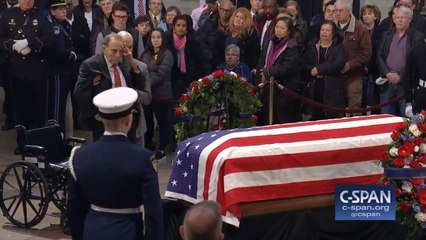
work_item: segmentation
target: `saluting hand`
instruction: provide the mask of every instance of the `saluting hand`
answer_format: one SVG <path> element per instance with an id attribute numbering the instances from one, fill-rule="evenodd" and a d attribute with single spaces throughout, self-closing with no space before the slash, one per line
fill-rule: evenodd
<path id="1" fill-rule="evenodd" d="M 131 49 L 126 43 L 123 43 L 122 49 L 122 53 L 123 57 L 130 65 L 133 71 L 138 74 L 140 71 L 137 63 L 133 57 Z"/>

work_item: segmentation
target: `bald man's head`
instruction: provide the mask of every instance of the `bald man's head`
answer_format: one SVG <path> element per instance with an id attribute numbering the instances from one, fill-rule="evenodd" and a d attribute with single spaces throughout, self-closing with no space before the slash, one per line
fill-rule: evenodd
<path id="1" fill-rule="evenodd" d="M 184 224 L 181 228 L 181 234 L 184 240 L 197 240 L 201 239 L 206 240 L 218 240 L 223 239 L 222 228 L 222 221 L 220 211 L 220 206 L 216 202 L 210 201 L 205 201 L 197 204 L 192 207 L 187 213 L 184 220 Z"/>
<path id="2" fill-rule="evenodd" d="M 130 51 L 132 51 L 133 47 L 133 38 L 131 34 L 129 32 L 125 31 L 121 31 L 117 33 L 118 35 L 122 37 L 123 42 L 129 47 Z"/>

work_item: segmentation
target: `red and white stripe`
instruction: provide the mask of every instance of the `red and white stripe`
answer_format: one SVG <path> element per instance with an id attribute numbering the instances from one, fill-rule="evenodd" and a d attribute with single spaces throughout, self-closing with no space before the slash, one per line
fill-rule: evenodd
<path id="1" fill-rule="evenodd" d="M 211 143 L 201 153 L 199 160 L 197 195 L 197 200 L 211 199 L 221 203 L 225 221 L 238 227 L 240 215 L 238 203 L 334 193 L 335 184 L 375 184 L 384 171 L 376 162 L 380 153 L 391 140 L 390 135 L 399 123 L 403 122 L 403 118 L 387 115 L 370 116 L 288 124 L 276 125 L 259 128 L 255 131 L 235 132 L 224 136 Z"/>

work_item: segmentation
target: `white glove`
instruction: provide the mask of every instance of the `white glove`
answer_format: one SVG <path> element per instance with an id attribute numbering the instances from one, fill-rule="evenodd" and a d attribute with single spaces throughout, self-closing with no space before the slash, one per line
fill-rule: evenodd
<path id="1" fill-rule="evenodd" d="M 17 51 L 19 54 L 24 48 L 28 47 L 28 43 L 27 39 L 24 39 L 20 40 L 15 40 L 14 39 L 15 43 L 13 46 L 13 50 Z"/>
<path id="2" fill-rule="evenodd" d="M 75 62 L 77 60 L 77 56 L 75 52 L 73 51 L 71 51 L 71 55 L 70 58 L 72 62 Z"/>
<path id="3" fill-rule="evenodd" d="M 412 105 L 407 105 L 405 109 L 405 113 L 406 117 L 412 118 L 414 116 L 413 114 Z"/>
<path id="4" fill-rule="evenodd" d="M 24 55 L 24 56 L 29 54 L 31 51 L 32 50 L 28 47 L 23 48 L 25 49 L 21 49 L 23 50 L 19 53 L 23 55 Z"/>

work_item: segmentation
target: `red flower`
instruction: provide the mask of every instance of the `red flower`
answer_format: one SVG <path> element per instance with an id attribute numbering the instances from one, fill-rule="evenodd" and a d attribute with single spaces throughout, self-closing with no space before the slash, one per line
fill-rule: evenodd
<path id="1" fill-rule="evenodd" d="M 249 82 L 247 81 L 243 81 L 243 86 L 248 87 L 249 86 Z"/>
<path id="2" fill-rule="evenodd" d="M 422 137 L 418 137 L 416 138 L 415 138 L 414 142 L 416 145 L 420 145 L 420 144 L 424 143 L 424 139 Z"/>
<path id="3" fill-rule="evenodd" d="M 180 108 L 176 108 L 175 111 L 175 116 L 181 116 L 183 112 L 182 111 Z"/>
<path id="4" fill-rule="evenodd" d="M 402 193 L 402 192 L 401 188 L 398 187 L 395 189 L 395 193 L 396 197 L 399 197 Z"/>
<path id="5" fill-rule="evenodd" d="M 214 72 L 213 75 L 215 78 L 219 78 L 223 77 L 224 74 L 222 70 L 218 70 Z"/>
<path id="6" fill-rule="evenodd" d="M 191 99 L 191 95 L 187 94 L 183 94 L 181 98 L 184 100 L 182 101 L 187 101 Z"/>
<path id="7" fill-rule="evenodd" d="M 415 186 L 421 185 L 420 184 L 422 180 L 418 178 L 415 178 L 411 180 L 411 183 Z"/>
<path id="8" fill-rule="evenodd" d="M 400 133 L 397 131 L 393 131 L 395 132 L 392 132 L 391 136 L 392 140 L 396 141 L 397 140 L 400 138 Z"/>
<path id="9" fill-rule="evenodd" d="M 253 96 L 255 95 L 255 93 L 253 89 L 249 89 L 251 90 L 248 90 L 248 93 Z"/>
<path id="10" fill-rule="evenodd" d="M 410 204 L 406 201 L 402 201 L 400 204 L 400 211 L 402 212 L 406 212 L 410 211 Z"/>
<path id="11" fill-rule="evenodd" d="M 406 122 L 401 122 L 403 123 L 399 123 L 397 126 L 397 131 L 401 131 L 406 129 L 408 125 L 407 124 Z"/>
<path id="12" fill-rule="evenodd" d="M 405 162 L 403 158 L 398 158 L 400 157 L 396 158 L 395 158 L 392 163 L 394 163 L 392 164 L 396 167 L 402 168 L 403 166 L 404 168 Z"/>
<path id="13" fill-rule="evenodd" d="M 426 133 L 426 123 L 422 123 L 424 124 L 419 124 L 418 127 L 421 132 Z"/>
<path id="14" fill-rule="evenodd" d="M 192 91 L 196 94 L 199 94 L 200 92 L 200 88 L 198 84 L 194 84 L 192 88 L 191 87 Z"/>
<path id="15" fill-rule="evenodd" d="M 424 156 L 419 157 L 419 161 L 424 164 L 426 164 L 426 155 L 422 155 Z"/>
<path id="16" fill-rule="evenodd" d="M 383 162 L 384 161 L 390 160 L 389 159 L 389 154 L 387 152 L 383 151 L 384 152 L 381 152 L 379 156 L 379 160 Z"/>
<path id="17" fill-rule="evenodd" d="M 253 114 L 252 116 L 251 114 L 251 120 L 256 123 L 258 122 L 258 116 Z"/>
<path id="18" fill-rule="evenodd" d="M 241 75 L 239 73 L 235 74 L 238 75 L 236 77 L 237 79 L 241 79 Z"/>
<path id="19" fill-rule="evenodd" d="M 206 85 L 210 82 L 209 81 L 208 77 L 203 77 L 202 79 L 202 83 Z"/>
<path id="20" fill-rule="evenodd" d="M 422 167 L 419 162 L 415 161 L 411 161 L 410 163 L 410 167 L 413 168 L 418 168 Z"/>
<path id="21" fill-rule="evenodd" d="M 381 183 L 384 185 L 390 185 L 391 184 L 390 181 L 389 181 L 386 180 Z"/>
<path id="22" fill-rule="evenodd" d="M 425 189 L 421 189 L 417 191 L 417 193 L 419 200 L 421 204 L 426 205 L 426 191 Z"/>
<path id="23" fill-rule="evenodd" d="M 406 157 L 407 157 L 413 152 L 414 148 L 414 147 L 410 146 L 413 144 L 411 142 L 411 145 L 407 143 L 405 143 L 405 144 L 399 147 L 398 150 L 398 155 L 405 158 Z"/>

